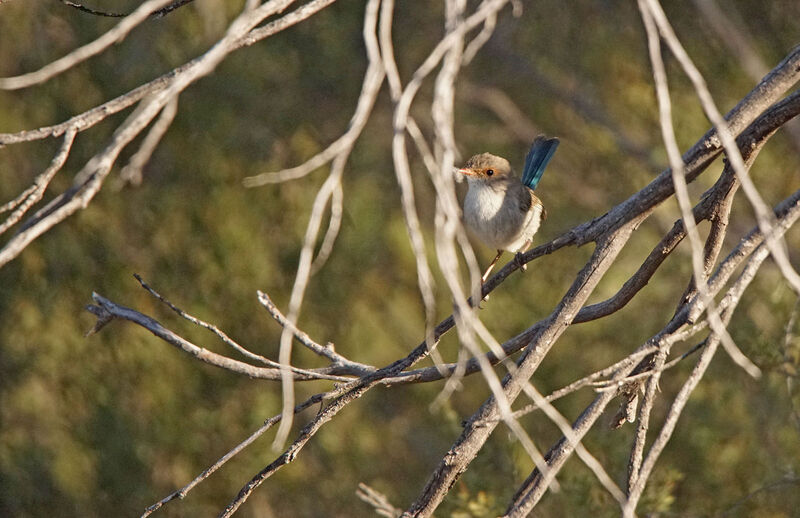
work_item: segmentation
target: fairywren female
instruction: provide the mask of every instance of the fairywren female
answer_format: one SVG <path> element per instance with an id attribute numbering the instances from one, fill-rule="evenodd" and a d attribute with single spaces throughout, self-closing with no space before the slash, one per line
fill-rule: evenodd
<path id="1" fill-rule="evenodd" d="M 504 251 L 512 252 L 523 270 L 525 266 L 519 257 L 531 244 L 533 236 L 547 215 L 541 200 L 533 193 L 560 141 L 556 138 L 549 138 L 540 135 L 534 141 L 526 157 L 521 179 L 513 174 L 510 164 L 506 159 L 487 153 L 472 156 L 458 172 L 466 175 L 469 187 L 464 202 L 463 212 L 465 224 L 482 242 L 497 250 L 497 254 L 482 277 L 484 282 Z"/>

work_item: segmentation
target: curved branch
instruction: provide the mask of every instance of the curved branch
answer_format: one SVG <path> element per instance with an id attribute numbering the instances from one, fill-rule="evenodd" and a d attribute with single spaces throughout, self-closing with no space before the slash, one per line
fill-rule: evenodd
<path id="1" fill-rule="evenodd" d="M 653 275 L 686 235 L 685 227 L 682 219 L 675 222 L 672 228 L 652 250 L 639 268 L 612 297 L 604 301 L 582 308 L 572 323 L 582 323 L 601 318 L 622 309 L 640 290 L 646 286 Z M 736 191 L 735 175 L 723 173 L 716 183 L 693 209 L 694 219 L 698 222 L 706 219 L 710 219 L 717 209 L 718 204 Z"/>
<path id="2" fill-rule="evenodd" d="M 163 108 L 159 117 L 152 126 L 138 149 L 129 160 L 127 164 L 120 170 L 119 177 L 121 184 L 129 184 L 133 186 L 138 186 L 142 183 L 143 170 L 163 137 L 171 125 L 178 110 L 178 96 L 171 99 Z"/>
<path id="3" fill-rule="evenodd" d="M 659 434 L 652 445 L 628 492 L 628 501 L 623 509 L 624 517 L 634 517 L 634 511 L 657 460 L 670 438 L 680 416 L 692 392 L 700 382 L 722 338 L 713 328 L 711 333 L 694 369 L 674 400 L 669 411 L 665 422 Z M 728 301 L 727 307 L 721 316 L 723 325 L 728 325 L 734 310 L 746 288 L 753 279 L 762 263 L 769 254 L 766 238 L 748 261 L 743 271 L 734 285 L 725 296 Z"/>
<path id="4" fill-rule="evenodd" d="M 204 54 L 183 67 L 164 84 L 161 92 L 141 101 L 140 105 L 114 133 L 109 144 L 92 158 L 75 177 L 74 185 L 26 222 L 20 232 L 0 249 L 0 267 L 12 260 L 27 246 L 44 233 L 77 211 L 86 207 L 101 188 L 106 178 L 120 153 L 152 120 L 166 104 L 191 84 L 213 71 L 220 62 L 233 51 L 245 45 L 245 37 L 263 20 L 285 9 L 294 0 L 273 0 L 256 8 L 247 9 L 231 23 L 225 36 Z M 314 13 L 306 11 L 296 16 L 296 11 L 273 23 L 277 23 L 294 15 L 292 19 L 297 21 Z M 44 135 L 39 129 L 30 134 L 40 138 Z M 79 131 L 84 128 L 76 121 L 75 128 Z M 25 135 L 17 134 L 10 136 L 25 139 Z M 7 142 L 2 139 L 7 136 L 0 135 L 0 145 Z M 146 93 L 147 89 L 141 86 L 140 93 Z M 121 104 L 131 100 L 122 99 Z M 270 33 L 262 31 L 264 37 Z M 311 1 L 305 8 L 315 3 Z"/>
<path id="5" fill-rule="evenodd" d="M 736 135 L 742 132 L 775 102 L 776 116 L 779 106 L 786 104 L 796 105 L 800 93 L 796 92 L 788 98 L 778 102 L 783 96 L 800 78 L 800 44 L 725 116 L 729 132 Z M 637 215 L 650 212 L 654 207 L 673 194 L 671 170 L 666 169 L 648 185 L 601 217 L 581 225 L 574 230 L 573 244 L 581 245 L 593 241 L 598 237 L 624 224 Z M 722 146 L 716 129 L 712 128 L 681 157 L 685 165 L 687 183 L 691 182 L 722 152 Z M 794 111 L 788 118 L 794 117 L 798 112 Z M 766 124 L 771 124 L 766 120 L 762 121 Z"/>

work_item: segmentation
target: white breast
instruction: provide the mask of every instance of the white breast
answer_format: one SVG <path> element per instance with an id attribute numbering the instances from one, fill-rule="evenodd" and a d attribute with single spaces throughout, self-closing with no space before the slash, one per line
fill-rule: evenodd
<path id="1" fill-rule="evenodd" d="M 519 208 L 519 201 L 512 196 L 508 196 L 506 185 L 495 183 L 491 185 L 486 182 L 470 178 L 470 186 L 464 201 L 464 219 L 467 226 L 482 242 L 495 249 L 516 252 L 520 250 L 530 243 L 534 234 L 538 231 L 542 215 L 542 207 L 536 204 L 525 214 Z"/>

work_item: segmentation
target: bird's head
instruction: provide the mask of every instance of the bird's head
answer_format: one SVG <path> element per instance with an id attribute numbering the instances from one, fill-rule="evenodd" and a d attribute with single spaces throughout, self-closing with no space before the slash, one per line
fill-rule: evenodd
<path id="1" fill-rule="evenodd" d="M 467 179 L 471 182 L 477 181 L 488 182 L 505 178 L 512 175 L 509 162 L 505 159 L 488 153 L 482 153 L 471 157 L 463 167 L 455 170 L 459 173 L 466 175 Z"/>

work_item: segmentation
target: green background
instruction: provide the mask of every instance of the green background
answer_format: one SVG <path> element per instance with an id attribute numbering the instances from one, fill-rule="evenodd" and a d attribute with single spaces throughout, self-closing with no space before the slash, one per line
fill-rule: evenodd
<path id="1" fill-rule="evenodd" d="M 267 292 L 286 309 L 313 197 L 327 174 L 322 169 L 298 181 L 252 189 L 242 188 L 243 177 L 299 164 L 344 133 L 355 105 L 366 64 L 362 40 L 363 2 L 342 0 L 303 23 L 233 55 L 181 95 L 178 115 L 147 167 L 141 187 L 122 186 L 116 174 L 141 139 L 128 148 L 92 204 L 37 240 L 0 272 L 0 516 L 131 516 L 183 485 L 281 409 L 280 384 L 249 379 L 199 363 L 132 324 L 114 322 L 93 337 L 83 337 L 95 319 L 83 309 L 93 291 L 152 316 L 198 345 L 230 354 L 212 335 L 178 318 L 141 289 L 131 275 L 135 272 L 184 310 L 213 323 L 256 352 L 276 359 L 280 329 L 257 302 L 255 289 Z M 647 184 L 666 164 L 643 29 L 635 2 L 527 2 L 519 19 L 503 10 L 495 35 L 459 79 L 505 92 L 540 131 L 563 141 L 538 190 L 550 216 L 535 240 L 538 245 L 607 210 Z M 735 314 L 730 330 L 737 343 L 766 373 L 753 381 L 720 352 L 692 397 L 638 507 L 641 516 L 795 516 L 800 505 L 800 428 L 786 386 L 797 375 L 798 358 L 783 355 L 784 328 L 797 299 L 768 260 Z M 334 254 L 310 283 L 299 325 L 313 338 L 358 361 L 380 366 L 403 356 L 423 338 L 424 315 L 391 159 L 391 103 L 385 87 L 344 174 L 345 216 Z M 372 510 L 353 495 L 359 481 L 375 487 L 401 508 L 411 503 L 466 419 L 489 393 L 483 380 L 474 375 L 443 409 L 429 409 L 443 383 L 372 390 L 325 427 L 296 459 L 260 488 L 240 511 L 241 516 L 371 516 Z M 200 1 L 142 25 L 122 43 L 44 85 L 0 94 L 0 131 L 11 132 L 57 123 L 135 87 L 206 51 L 237 13 L 241 2 Z M 532 380 L 544 394 L 623 357 L 666 324 L 690 275 L 688 248 L 682 244 L 629 307 L 604 320 L 570 327 Z M 0 5 L 0 76 L 32 71 L 110 29 L 117 21 L 90 16 L 54 2 L 16 0 Z M 496 290 L 480 315 L 498 339 L 509 338 L 548 314 L 591 252 L 589 245 L 541 258 Z M 437 512 L 437 516 L 497 516 L 533 464 L 501 426 Z M 675 30 L 705 77 L 720 109 L 726 112 L 755 85 L 688 0 L 664 3 Z M 250 477 L 274 458 L 268 433 L 187 496 L 159 511 L 164 516 L 215 516 Z M 739 0 L 730 3 L 768 66 L 775 66 L 799 40 L 800 2 Z M 506 156 L 519 167 L 528 144 L 459 85 L 455 128 L 463 158 L 483 150 Z M 439 2 L 397 2 L 394 30 L 398 66 L 405 81 L 444 33 Z M 618 516 L 618 506 L 581 463 L 572 459 L 559 477 L 562 491 L 545 496 L 536 516 Z M 751 173 L 767 202 L 772 206 L 800 186 L 800 157 L 782 131 L 763 150 Z M 589 301 L 597 302 L 613 294 L 679 216 L 672 198 L 641 226 Z M 49 162 L 60 141 L 51 139 L 0 149 L 0 204 L 14 198 Z M 709 128 L 688 81 L 672 58 L 667 56 L 676 132 L 684 150 Z M 584 442 L 622 486 L 633 426 L 613 432 L 601 425 Z M 51 183 L 46 199 L 70 185 L 72 176 L 108 138 L 127 111 L 80 134 L 63 172 Z M 417 202 L 426 239 L 433 244 L 434 191 L 418 158 L 412 155 Z M 691 358 L 663 376 L 653 424 L 657 425 L 694 363 Z M 740 193 L 736 200 L 724 254 L 754 225 L 752 212 Z M 558 437 L 557 429 L 537 413 L 521 421 L 543 450 Z M 586 389 L 556 404 L 572 420 L 594 396 Z M 425 83 L 413 112 L 429 136 L 431 85 Z M 695 202 L 721 171 L 719 160 L 690 188 Z M 321 360 L 297 346 L 293 360 L 300 366 L 322 366 Z M 331 388 L 328 382 L 297 384 L 298 398 Z M 438 317 L 446 317 L 450 304 L 438 272 Z M 456 338 L 447 335 L 441 346 L 445 358 L 456 358 Z M 795 265 L 800 235 L 796 229 L 786 235 Z M 125 11 L 135 2 L 107 2 L 92 7 Z M 494 254 L 476 243 L 482 265 Z M 314 415 L 316 408 L 298 416 L 295 429 Z"/>

